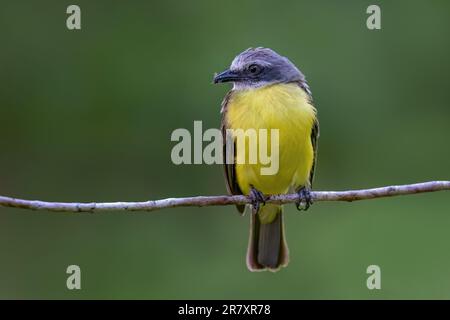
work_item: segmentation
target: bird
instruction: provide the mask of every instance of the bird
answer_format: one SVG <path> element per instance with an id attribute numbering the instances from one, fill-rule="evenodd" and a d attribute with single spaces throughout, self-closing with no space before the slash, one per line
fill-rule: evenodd
<path id="1" fill-rule="evenodd" d="M 313 202 L 311 193 L 317 159 L 317 153 L 319 133 L 319 125 L 316 108 L 313 104 L 312 93 L 304 75 L 289 59 L 269 48 L 258 47 L 247 49 L 236 56 L 228 69 L 214 76 L 213 84 L 232 83 L 232 88 L 225 96 L 221 105 L 221 130 L 224 142 L 223 157 L 228 159 L 227 152 L 234 152 L 237 159 L 240 152 L 249 152 L 248 145 L 241 149 L 230 149 L 226 147 L 227 142 L 236 147 L 236 134 L 229 135 L 228 131 L 255 129 L 278 130 L 278 171 L 270 175 L 261 175 L 261 168 L 265 165 L 258 159 L 257 163 L 224 161 L 223 168 L 228 193 L 232 195 L 247 195 L 250 199 L 252 211 L 250 221 L 250 232 L 246 260 L 247 268 L 251 271 L 278 271 L 289 264 L 289 251 L 286 240 L 282 205 L 265 203 L 268 195 L 285 194 L 292 192 L 298 193 L 297 210 L 307 210 Z M 247 205 L 237 205 L 238 211 L 243 215 Z"/>

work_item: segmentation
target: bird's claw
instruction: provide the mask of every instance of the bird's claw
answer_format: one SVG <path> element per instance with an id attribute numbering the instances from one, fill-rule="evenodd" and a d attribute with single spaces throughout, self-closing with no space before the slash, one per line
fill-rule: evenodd
<path id="1" fill-rule="evenodd" d="M 249 197 L 251 201 L 252 209 L 252 211 L 255 215 L 259 211 L 261 204 L 265 205 L 266 201 L 266 198 L 263 193 L 258 190 L 252 186 L 250 190 Z"/>
<path id="2" fill-rule="evenodd" d="M 296 206 L 299 211 L 305 211 L 309 209 L 309 208 L 313 203 L 311 192 L 311 189 L 307 187 L 301 187 L 297 192 L 299 198 L 296 202 Z"/>

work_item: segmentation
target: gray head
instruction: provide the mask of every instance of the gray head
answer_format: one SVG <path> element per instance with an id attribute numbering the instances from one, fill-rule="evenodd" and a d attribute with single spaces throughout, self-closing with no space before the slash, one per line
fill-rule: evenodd
<path id="1" fill-rule="evenodd" d="M 300 82 L 305 84 L 305 77 L 289 59 L 280 55 L 274 51 L 268 48 L 257 47 L 259 48 L 250 48 L 241 53 L 233 60 L 229 69 L 219 74 L 214 77 L 214 83 L 232 82 L 235 89 L 246 88 L 254 88 L 277 83 Z"/>

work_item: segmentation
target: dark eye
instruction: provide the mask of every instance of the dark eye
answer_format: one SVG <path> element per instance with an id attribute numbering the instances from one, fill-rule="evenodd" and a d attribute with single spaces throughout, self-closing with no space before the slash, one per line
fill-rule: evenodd
<path id="1" fill-rule="evenodd" d="M 251 75 L 255 75 L 259 73 L 260 73 L 261 69 L 262 69 L 259 65 L 255 64 L 251 64 L 248 68 L 249 73 L 253 74 Z"/>

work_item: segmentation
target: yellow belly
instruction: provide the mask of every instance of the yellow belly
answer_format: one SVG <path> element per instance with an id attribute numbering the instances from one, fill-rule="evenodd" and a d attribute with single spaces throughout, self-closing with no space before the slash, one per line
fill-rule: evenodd
<path id="1" fill-rule="evenodd" d="M 291 188 L 309 184 L 309 176 L 313 163 L 314 154 L 311 139 L 311 131 L 316 115 L 315 109 L 309 102 L 308 95 L 296 84 L 277 84 L 259 88 L 236 91 L 232 94 L 227 106 L 226 121 L 230 129 L 269 129 L 279 129 L 279 163 L 278 172 L 272 175 L 261 175 L 261 168 L 268 166 L 258 161 L 256 164 L 245 163 L 236 165 L 236 173 L 238 184 L 244 194 L 248 194 L 251 186 L 266 194 L 278 194 L 287 193 Z M 249 148 L 247 143 L 244 151 L 237 148 L 238 158 L 240 152 L 244 152 L 248 155 Z"/>

